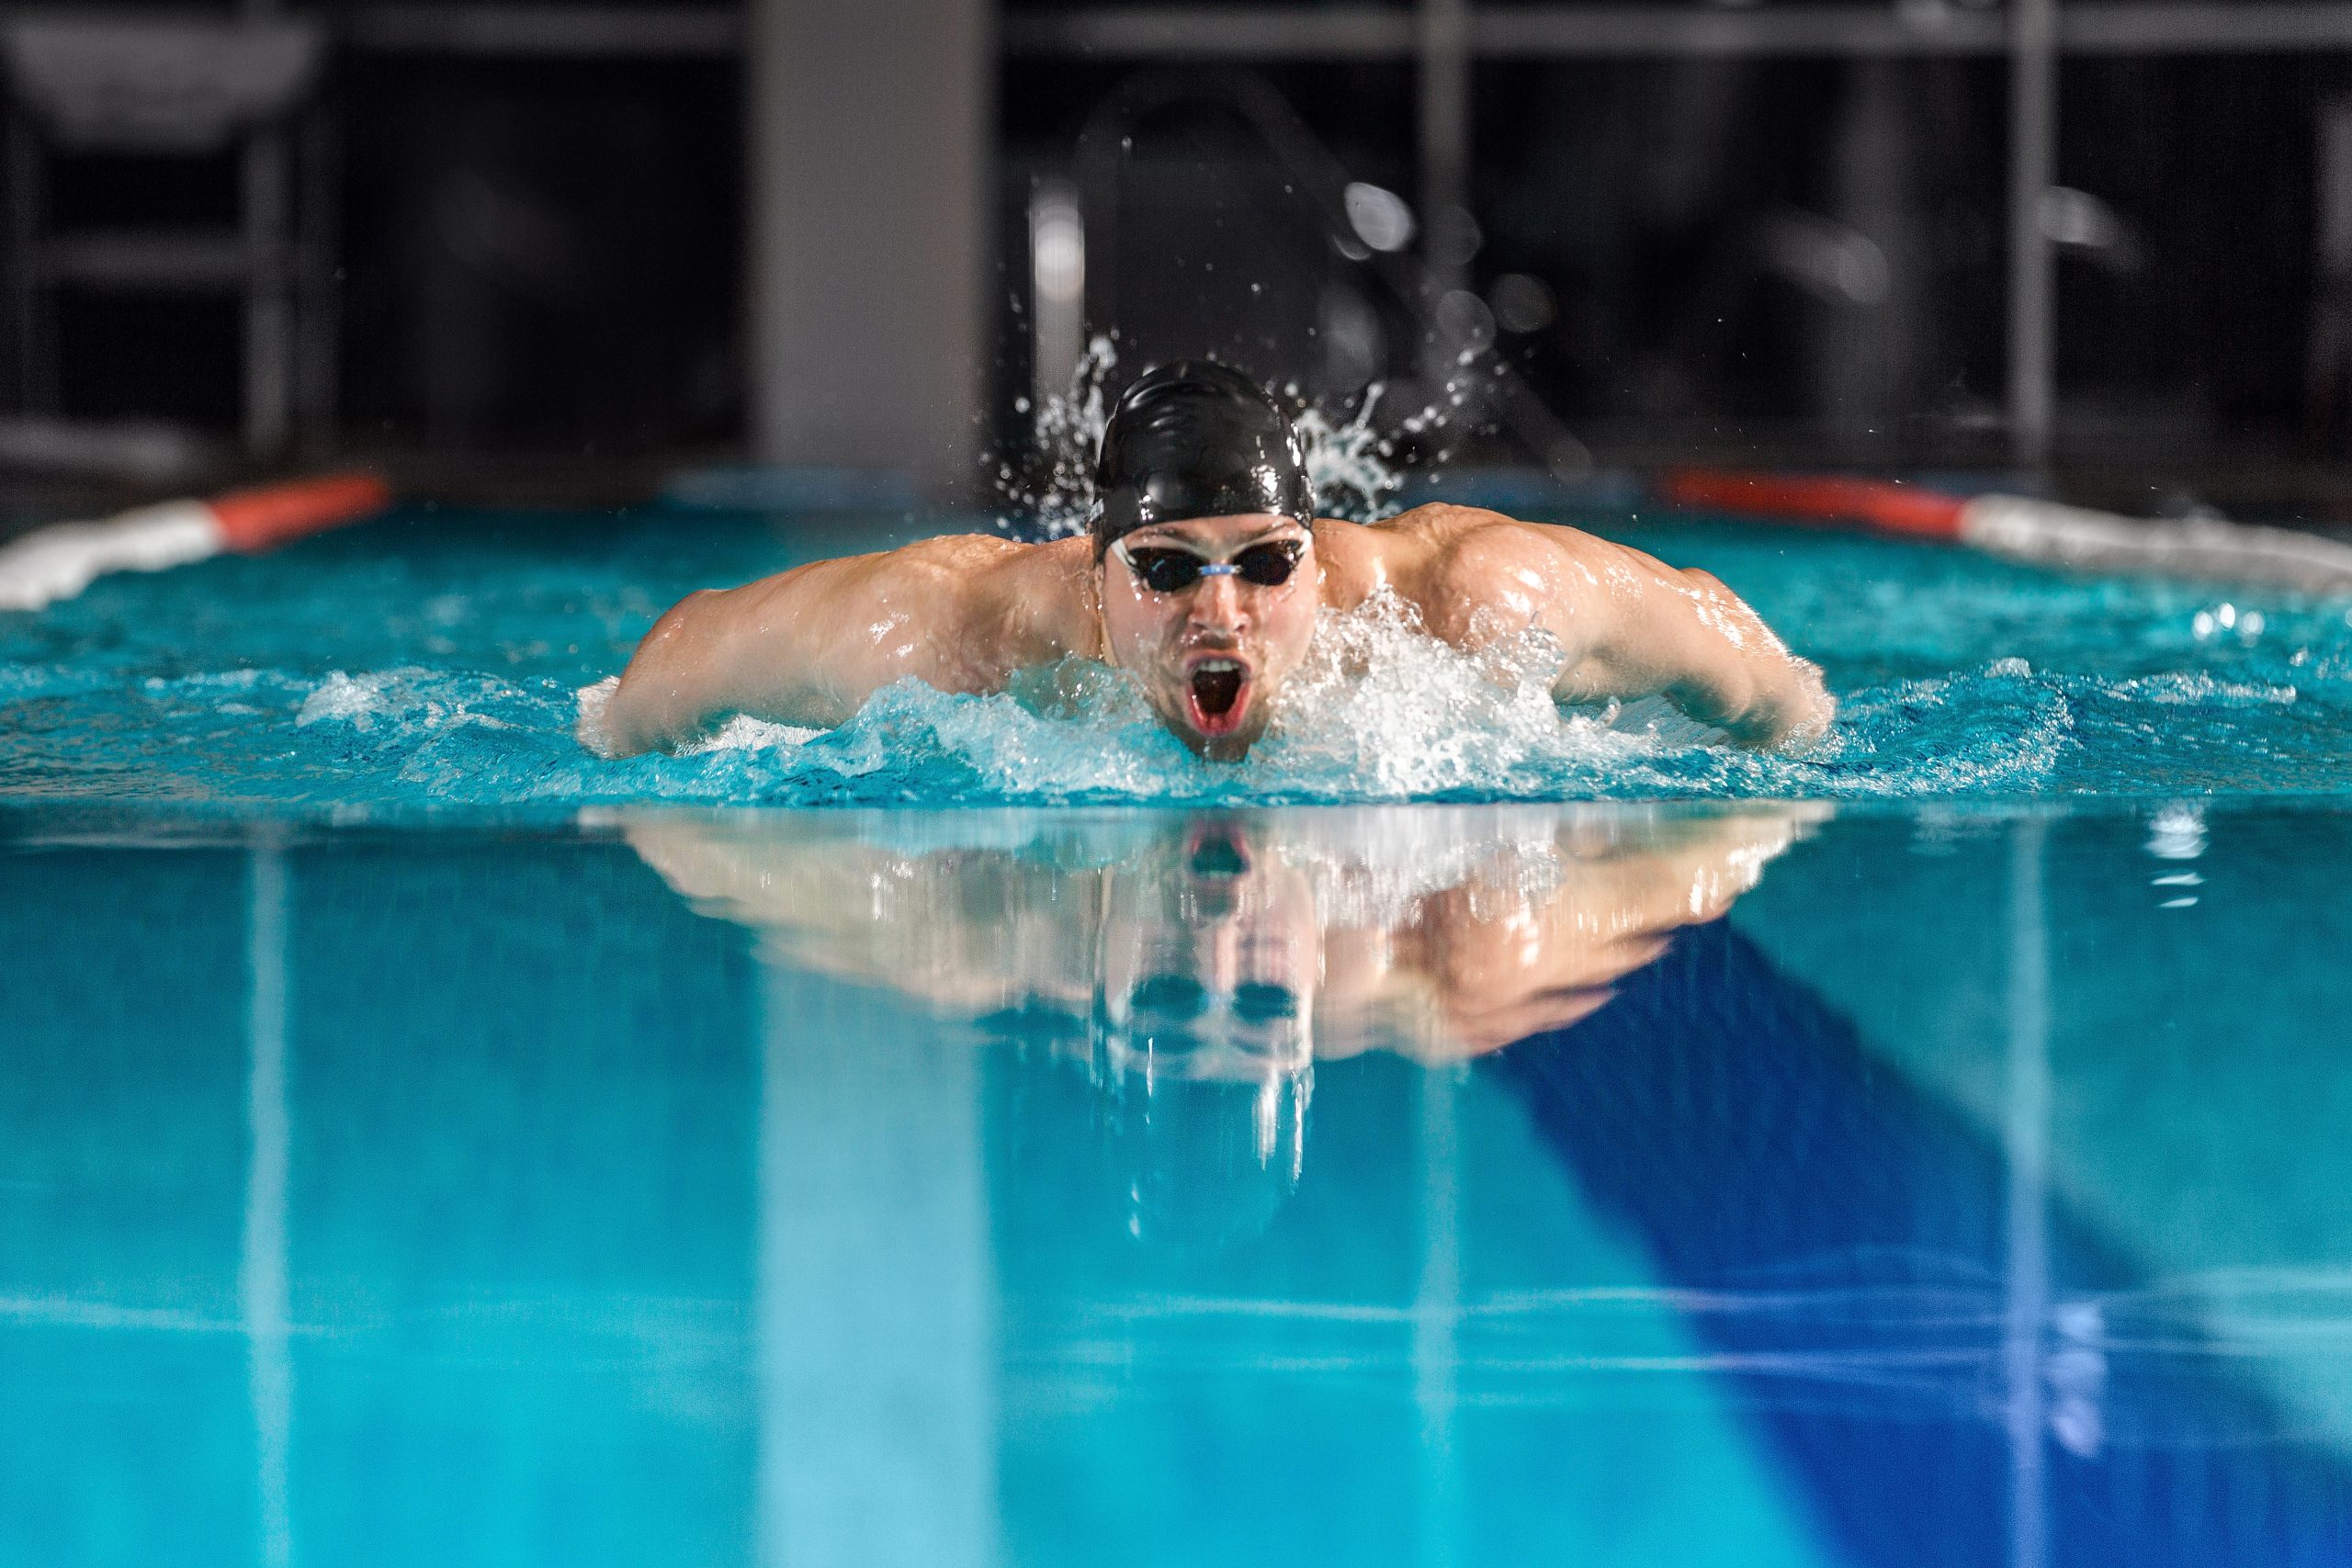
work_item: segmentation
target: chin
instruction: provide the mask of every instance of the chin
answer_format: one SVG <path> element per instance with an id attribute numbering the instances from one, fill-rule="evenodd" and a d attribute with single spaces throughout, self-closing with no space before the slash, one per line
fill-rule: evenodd
<path id="1" fill-rule="evenodd" d="M 1213 736 L 1187 735 L 1183 737 L 1195 751 L 1208 761 L 1221 762 L 1238 762 L 1245 759 L 1251 747 L 1260 736 L 1260 729 L 1254 727 L 1247 732 Z"/>
<path id="2" fill-rule="evenodd" d="M 1266 727 L 1263 715 L 1253 703 L 1249 710 L 1227 715 L 1197 716 L 1189 703 L 1171 713 L 1163 708 L 1161 716 L 1166 727 L 1197 754 L 1211 761 L 1232 762 L 1242 761 L 1257 740 L 1261 739 Z M 1206 724 L 1199 722 L 1204 716 L 1212 721 Z"/>
<path id="3" fill-rule="evenodd" d="M 1265 728 L 1264 692 L 1254 671 L 1239 660 L 1220 660 L 1236 668 L 1205 672 L 1196 670 L 1161 710 L 1169 728 L 1198 754 L 1210 761 L 1228 762 L 1242 760 Z"/>

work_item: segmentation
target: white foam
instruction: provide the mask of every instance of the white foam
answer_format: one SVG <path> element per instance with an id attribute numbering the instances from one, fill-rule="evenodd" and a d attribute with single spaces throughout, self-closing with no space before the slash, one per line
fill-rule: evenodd
<path id="1" fill-rule="evenodd" d="M 612 760 L 619 753 L 610 731 L 607 712 L 611 700 L 620 682 L 620 676 L 615 675 L 579 688 L 575 694 L 576 711 L 574 733 L 581 745 L 598 757 Z"/>
<path id="2" fill-rule="evenodd" d="M 307 728 L 323 722 L 340 722 L 363 732 L 372 730 L 380 719 L 401 729 L 437 730 L 466 727 L 503 729 L 516 728 L 514 722 L 484 711 L 481 705 L 519 698 L 515 689 L 490 676 L 458 676 L 420 667 L 404 667 L 356 675 L 333 671 L 306 695 L 296 715 L 296 728 Z"/>
<path id="3" fill-rule="evenodd" d="M 1539 630 L 1504 638 L 1475 652 L 1461 650 L 1425 633 L 1412 606 L 1385 591 L 1351 613 L 1325 613 L 1306 663 L 1277 696 L 1273 726 L 1254 761 L 1278 773 L 1355 777 L 1376 797 L 1411 796 L 1488 787 L 1528 765 L 1569 754 L 1591 762 L 1655 751 L 1651 739 L 1612 728 L 1613 714 L 1563 714 L 1550 691 L 1562 657 L 1556 641 Z"/>
<path id="4" fill-rule="evenodd" d="M 1296 421 L 1319 513 L 1366 523 L 1376 518 L 1401 488 L 1404 477 L 1394 461 L 1395 443 L 1372 423 L 1385 388 L 1376 382 L 1366 389 L 1352 418 L 1337 419 L 1317 406 L 1306 409 Z"/>
<path id="5" fill-rule="evenodd" d="M 331 672 L 303 701 L 296 717 L 298 728 L 326 721 L 342 721 L 362 730 L 372 729 L 377 718 L 386 713 L 385 676 L 365 675 L 356 678 L 341 671 Z"/>
<path id="6" fill-rule="evenodd" d="M 781 724 L 740 714 L 731 717 L 709 737 L 677 749 L 676 755 L 689 757 L 734 750 L 756 750 L 801 746 L 825 733 L 823 729 Z"/>
<path id="7" fill-rule="evenodd" d="M 820 729 L 781 724 L 737 714 L 707 738 L 676 749 L 675 756 L 693 757 L 732 751 L 753 751 L 802 745 L 826 732 Z M 582 746 L 597 756 L 610 761 L 622 755 L 611 733 L 607 712 L 621 678 L 614 675 L 578 689 L 575 694 L 576 715 L 573 733 Z"/>

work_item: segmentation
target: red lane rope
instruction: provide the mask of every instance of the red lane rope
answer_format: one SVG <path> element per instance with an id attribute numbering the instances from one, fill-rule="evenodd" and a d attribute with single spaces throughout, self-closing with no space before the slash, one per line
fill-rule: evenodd
<path id="1" fill-rule="evenodd" d="M 271 485 L 222 494 L 205 503 L 215 515 L 226 547 L 242 552 L 259 550 L 371 516 L 390 507 L 393 497 L 388 484 L 374 475 L 354 472 Z"/>
<path id="2" fill-rule="evenodd" d="M 1724 511 L 1817 525 L 1855 525 L 1902 535 L 1943 539 L 1958 539 L 1965 498 L 1894 482 L 1841 476 L 1792 476 L 1722 470 L 1685 469 L 1666 474 L 1657 488 L 1660 496 L 1672 504 L 1690 508 Z"/>

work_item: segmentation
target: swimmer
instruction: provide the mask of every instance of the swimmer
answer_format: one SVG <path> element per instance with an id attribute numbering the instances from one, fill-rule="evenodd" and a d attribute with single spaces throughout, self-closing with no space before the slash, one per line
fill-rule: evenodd
<path id="1" fill-rule="evenodd" d="M 1722 918 L 1782 853 L 1830 815 L 1826 806 L 1746 804 L 1706 815 L 1562 806 L 1380 807 L 1027 820 L 1035 837 L 1010 843 L 984 821 L 965 840 L 952 825 L 910 848 L 879 819 L 830 811 L 712 819 L 656 810 L 611 816 L 641 859 L 698 909 L 758 931 L 767 961 L 894 992 L 953 1016 L 1064 1020 L 1062 1045 L 1097 1065 L 1129 1052 L 1138 1010 L 1182 998 L 1187 1012 L 1185 1071 L 1239 1074 L 1389 1049 L 1431 1064 L 1467 1059 L 1599 1010 L 1622 978 L 1656 959 L 1679 930 Z"/>
<path id="2" fill-rule="evenodd" d="M 1563 525 L 1522 523 L 1484 509 L 1431 503 L 1371 525 L 1316 517 L 1300 441 L 1284 412 L 1247 376 L 1215 363 L 1180 362 L 1147 372 L 1118 400 L 1102 434 L 1088 535 L 1036 545 L 981 535 L 936 537 L 880 553 L 809 563 L 741 588 L 695 592 L 664 614 L 638 648 L 592 741 L 614 756 L 690 742 L 731 714 L 813 728 L 842 724 L 876 692 L 908 676 L 956 694 L 1001 693 L 1021 672 L 1077 657 L 1126 671 L 1171 732 L 1208 760 L 1238 761 L 1267 728 L 1284 683 L 1306 656 L 1321 611 L 1350 612 L 1384 591 L 1402 599 L 1430 635 L 1469 650 L 1536 628 L 1561 649 L 1552 693 L 1562 703 L 1594 703 L 1659 695 L 1743 745 L 1798 749 L 1820 737 L 1835 712 L 1817 669 L 1790 653 L 1755 613 L 1718 580 Z"/>

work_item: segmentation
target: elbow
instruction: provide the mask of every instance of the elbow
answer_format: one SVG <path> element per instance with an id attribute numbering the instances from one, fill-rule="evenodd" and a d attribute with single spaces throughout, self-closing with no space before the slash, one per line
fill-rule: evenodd
<path id="1" fill-rule="evenodd" d="M 1751 747 L 1793 756 L 1809 750 L 1826 737 L 1838 713 L 1836 700 L 1828 691 L 1818 668 L 1808 661 L 1792 657 L 1787 660 L 1786 676 L 1751 707 L 1752 721 L 1739 739 Z"/>
<path id="2" fill-rule="evenodd" d="M 621 675 L 582 693 L 578 736 L 583 745 L 607 758 L 620 758 L 677 744 L 696 733 L 705 715 L 694 698 L 695 674 L 703 661 L 694 651 L 698 642 L 695 613 L 698 602 L 713 596 L 710 590 L 690 595 L 665 614 L 644 637 Z"/>
<path id="3" fill-rule="evenodd" d="M 662 699 L 665 694 L 646 679 L 634 660 L 627 671 L 582 693 L 577 737 L 584 747 L 609 760 L 637 755 L 673 742 Z M 594 694 L 602 692 L 603 703 L 597 704 Z"/>
<path id="4" fill-rule="evenodd" d="M 1711 682 L 1705 689 L 1671 693 L 1672 699 L 1690 716 L 1721 728 L 1733 742 L 1748 749 L 1797 755 L 1810 749 L 1826 734 L 1838 710 L 1817 668 L 1805 660 L 1789 657 L 1779 670 L 1744 674 L 1730 682 Z"/>

